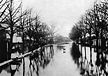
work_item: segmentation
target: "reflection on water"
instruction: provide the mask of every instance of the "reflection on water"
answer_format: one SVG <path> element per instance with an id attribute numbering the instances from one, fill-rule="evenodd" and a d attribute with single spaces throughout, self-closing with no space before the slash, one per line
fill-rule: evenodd
<path id="1" fill-rule="evenodd" d="M 77 66 L 72 59 L 70 52 L 71 46 L 72 48 L 72 43 L 68 44 L 58 45 L 60 46 L 56 45 L 54 45 L 54 50 L 55 54 L 53 58 L 54 59 L 51 59 L 50 63 L 44 68 L 46 69 L 42 69 L 40 66 L 39 70 L 40 68 L 39 75 L 40 76 L 80 76 L 80 73 L 78 68 L 77 67 Z M 26 57 L 25 60 L 25 64 L 26 68 L 25 66 L 26 71 L 25 69 L 26 74 L 24 75 L 29 76 L 31 75 L 28 74 L 29 70 L 29 65 L 30 63 L 29 58 Z M 22 68 L 22 64 L 19 71 L 21 71 L 20 73 L 18 72 L 14 75 L 16 76 L 22 76 L 22 71 L 23 71 Z M 3 75 L 1 74 L 0 76 L 2 75 L 2 76 L 10 76 L 10 74 L 5 74 L 4 71 L 2 72 L 6 75 Z M 33 73 L 32 76 L 36 76 L 36 73 L 35 72 L 31 72 Z M 64 50 L 65 52 L 66 53 L 63 52 Z"/>
<path id="2" fill-rule="evenodd" d="M 39 73 L 41 73 L 40 76 L 80 76 L 80 73 L 78 68 L 77 67 L 77 66 L 73 61 L 71 57 L 70 52 L 71 44 L 64 44 L 62 45 L 58 47 L 57 46 L 57 50 L 58 50 L 54 56 L 54 57 L 50 63 L 44 70 Z M 62 52 L 65 51 L 65 53 Z M 66 47 L 63 47 L 64 46 Z"/>
<path id="3" fill-rule="evenodd" d="M 91 52 L 92 56 L 91 57 L 90 55 L 90 47 L 86 47 L 84 46 L 80 47 L 82 46 L 75 44 L 77 43 L 72 43 L 72 47 L 70 52 L 72 53 L 70 53 L 72 58 L 75 63 L 76 65 L 77 63 L 77 65 L 80 70 L 80 74 L 88 76 L 91 75 L 89 76 L 94 75 L 98 74 L 96 73 L 98 69 L 97 69 L 95 64 L 96 62 L 96 51 L 95 53 L 93 47 L 91 50 L 92 54 Z M 90 60 L 90 56 L 92 60 L 92 63 Z M 82 52 L 81 50 L 82 48 Z"/>
<path id="4" fill-rule="evenodd" d="M 77 65 L 79 65 L 79 58 L 81 57 L 81 53 L 78 45 L 76 45 L 73 41 L 70 52 L 72 58 Z"/>

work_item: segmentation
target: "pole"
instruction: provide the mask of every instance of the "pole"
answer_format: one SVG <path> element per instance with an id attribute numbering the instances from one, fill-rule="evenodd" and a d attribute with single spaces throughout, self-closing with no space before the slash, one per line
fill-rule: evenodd
<path id="1" fill-rule="evenodd" d="M 92 43 L 91 34 L 92 30 L 91 32 L 91 25 L 90 27 L 90 62 L 92 65 L 92 50 L 91 45 L 92 47 L 91 41 Z"/>
<path id="2" fill-rule="evenodd" d="M 7 61 L 8 59 L 8 40 L 7 42 Z"/>
<path id="3" fill-rule="evenodd" d="M 81 60 L 81 71 L 82 69 L 83 57 L 82 49 L 82 45 L 80 43 L 81 49 L 81 55 L 82 53 Z M 81 43 L 82 39 L 82 37 L 80 40 Z"/>
<path id="4" fill-rule="evenodd" d="M 22 18 L 22 0 L 21 1 L 21 21 L 22 33 L 22 43 L 23 41 L 22 46 L 22 52 L 24 55 L 24 35 L 23 30 L 24 30 Z M 24 56 L 22 60 L 23 64 L 23 76 L 25 76 L 25 61 Z"/>
<path id="5" fill-rule="evenodd" d="M 86 52 L 86 43 L 85 44 L 84 48 L 85 52 L 85 59 L 87 59 Z M 86 33 L 86 29 L 85 31 L 84 38 L 86 42 L 86 40 L 86 36 L 85 38 Z"/>

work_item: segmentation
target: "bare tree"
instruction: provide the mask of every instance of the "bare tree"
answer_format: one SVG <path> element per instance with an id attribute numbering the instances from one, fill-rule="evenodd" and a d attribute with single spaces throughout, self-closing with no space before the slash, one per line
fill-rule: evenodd
<path id="1" fill-rule="evenodd" d="M 78 22 L 82 22 L 83 23 L 78 24 L 80 23 L 77 23 L 78 26 L 77 27 L 83 30 L 82 33 L 81 37 L 82 39 L 83 41 L 84 39 L 84 44 L 88 44 L 87 43 L 90 45 L 85 45 L 90 47 L 90 53 L 91 51 L 90 56 L 91 57 L 90 60 L 92 63 L 92 48 L 94 48 L 97 54 L 97 58 L 96 65 L 98 66 L 102 65 L 102 68 L 104 68 L 105 62 L 104 62 L 101 64 L 99 56 L 103 54 L 102 53 L 108 52 L 107 51 L 107 47 L 106 43 L 108 42 L 107 40 L 108 36 L 108 10 L 107 12 L 108 8 L 108 1 L 106 0 L 103 1 L 98 3 L 94 3 L 94 4 L 93 8 L 92 8 L 88 10 L 87 11 L 83 17 L 83 19 Z M 69 34 L 71 35 L 70 38 L 75 36 L 76 37 L 75 33 L 77 32 L 73 32 L 75 29 L 73 29 L 72 28 L 72 32 Z M 84 28 L 81 28 L 81 24 L 83 27 Z M 80 29 L 76 29 L 78 31 Z M 83 44 L 83 42 L 80 43 Z"/>
<path id="2" fill-rule="evenodd" d="M 23 15 L 24 17 L 24 15 L 28 13 L 26 12 L 25 12 L 21 14 L 21 4 L 23 3 L 19 3 L 19 5 L 17 6 L 14 5 L 14 1 L 12 0 L 6 0 L 8 1 L 7 5 L 6 9 L 7 8 L 4 12 L 4 13 L 1 18 L 0 21 L 1 19 L 0 23 L 4 25 L 2 26 L 4 26 L 7 31 L 7 33 L 8 33 L 10 37 L 10 40 L 9 45 L 10 43 L 9 48 L 9 52 L 10 54 L 12 49 L 13 43 L 13 35 L 17 32 L 16 29 L 19 25 L 20 21 Z M 6 26 L 7 27 L 5 27 L 5 26 Z"/>

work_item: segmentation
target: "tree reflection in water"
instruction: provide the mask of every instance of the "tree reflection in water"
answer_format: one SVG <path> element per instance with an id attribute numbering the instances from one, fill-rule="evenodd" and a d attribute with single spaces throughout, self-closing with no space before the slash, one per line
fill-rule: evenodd
<path id="1" fill-rule="evenodd" d="M 79 46 L 74 42 L 73 41 L 70 53 L 73 60 L 74 60 L 75 64 L 77 64 L 79 67 L 79 58 L 81 57 L 81 53 L 79 49 Z"/>

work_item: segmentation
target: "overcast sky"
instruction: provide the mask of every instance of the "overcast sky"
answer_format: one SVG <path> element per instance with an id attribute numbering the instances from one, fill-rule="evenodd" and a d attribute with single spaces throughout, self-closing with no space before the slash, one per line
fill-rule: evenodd
<path id="1" fill-rule="evenodd" d="M 75 22 L 77 22 L 81 15 L 84 14 L 85 10 L 86 10 L 92 6 L 94 1 L 96 0 L 23 0 L 23 7 L 26 8 L 33 8 L 33 10 L 34 10 L 41 16 L 42 20 L 48 24 L 51 24 L 56 26 L 57 32 L 58 33 L 64 36 L 68 36 L 69 33 L 71 29 Z"/>

